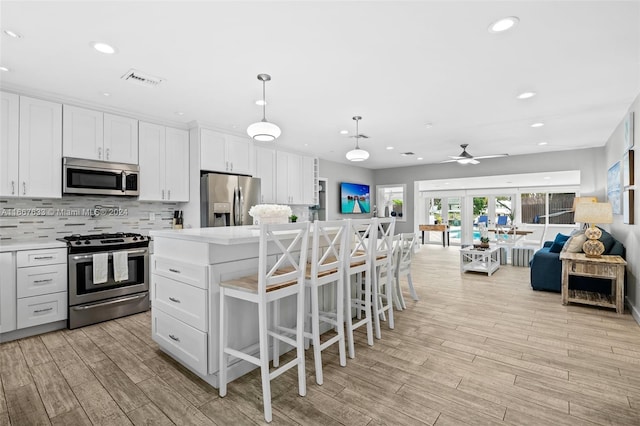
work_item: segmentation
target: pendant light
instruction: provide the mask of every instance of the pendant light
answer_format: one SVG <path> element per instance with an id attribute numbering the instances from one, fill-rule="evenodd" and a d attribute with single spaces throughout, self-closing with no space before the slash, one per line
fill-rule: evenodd
<path id="1" fill-rule="evenodd" d="M 369 154 L 366 150 L 360 149 L 359 144 L 359 139 L 360 137 L 358 123 L 362 118 L 361 116 L 354 116 L 352 119 L 356 121 L 356 136 L 355 134 L 356 142 L 356 148 L 346 153 L 346 158 L 353 162 L 360 162 L 369 159 Z"/>
<path id="2" fill-rule="evenodd" d="M 258 74 L 258 80 L 262 81 L 263 89 L 263 96 L 262 100 L 263 112 L 263 119 L 250 125 L 247 129 L 247 132 L 250 137 L 258 141 L 267 142 L 273 141 L 281 135 L 281 130 L 277 125 L 266 120 L 266 112 L 265 114 L 266 107 L 265 86 L 265 82 L 271 80 L 271 76 L 267 74 Z"/>

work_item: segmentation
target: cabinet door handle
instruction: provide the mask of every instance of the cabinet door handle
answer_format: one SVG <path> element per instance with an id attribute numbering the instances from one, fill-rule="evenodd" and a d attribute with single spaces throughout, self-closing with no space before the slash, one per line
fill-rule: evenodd
<path id="1" fill-rule="evenodd" d="M 27 182 L 23 181 L 23 195 L 26 195 L 26 183 Z"/>
<path id="2" fill-rule="evenodd" d="M 11 182 L 12 186 L 12 189 L 11 194 L 14 195 L 15 193 L 15 181 L 12 180 Z"/>
<path id="3" fill-rule="evenodd" d="M 165 192 L 163 188 L 161 196 L 162 200 L 166 199 L 165 198 L 165 194 L 164 194 Z"/>
<path id="4" fill-rule="evenodd" d="M 35 310 L 32 312 L 37 313 L 41 313 L 49 311 L 51 311 L 54 309 L 51 307 L 48 308 Z"/>
<path id="5" fill-rule="evenodd" d="M 182 302 L 178 299 L 171 297 L 169 297 L 169 300 L 175 303 L 180 303 Z"/>
<path id="6" fill-rule="evenodd" d="M 34 259 L 37 260 L 54 259 L 54 256 L 35 256 Z"/>
<path id="7" fill-rule="evenodd" d="M 180 342 L 180 340 L 177 336 L 176 338 L 175 336 L 170 334 L 169 337 L 173 340 L 177 342 Z"/>
<path id="8" fill-rule="evenodd" d="M 34 280 L 33 282 L 36 284 L 42 283 L 49 282 L 53 281 L 53 279 L 43 279 L 39 280 Z"/>
<path id="9" fill-rule="evenodd" d="M 168 194 L 167 199 L 170 200 L 171 200 L 170 194 L 170 190 L 167 191 Z"/>
<path id="10" fill-rule="evenodd" d="M 229 170 L 229 163 L 227 160 L 225 163 L 225 168 L 228 172 Z"/>
<path id="11" fill-rule="evenodd" d="M 233 164 L 234 163 L 230 162 L 230 168 L 232 172 L 233 170 Z"/>
<path id="12" fill-rule="evenodd" d="M 110 156 L 110 150 L 108 147 L 106 150 L 106 159 L 108 160 Z"/>
<path id="13" fill-rule="evenodd" d="M 180 270 L 169 268 L 169 271 L 172 272 L 180 274 L 181 273 Z"/>
<path id="14" fill-rule="evenodd" d="M 102 157 L 102 148 L 99 147 L 98 150 L 98 158 L 101 159 Z"/>

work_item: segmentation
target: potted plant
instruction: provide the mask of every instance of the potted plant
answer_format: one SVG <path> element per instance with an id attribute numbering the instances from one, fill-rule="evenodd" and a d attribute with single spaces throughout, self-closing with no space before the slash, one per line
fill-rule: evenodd
<path id="1" fill-rule="evenodd" d="M 298 216 L 297 216 L 293 214 L 289 217 L 291 223 L 293 223 L 297 222 Z"/>
<path id="2" fill-rule="evenodd" d="M 393 201 L 392 199 L 393 206 L 393 210 L 391 215 L 394 216 L 402 217 L 403 203 L 403 201 L 398 199 L 394 199 Z"/>
<path id="3" fill-rule="evenodd" d="M 480 247 L 484 248 L 488 248 L 489 246 L 489 238 L 487 237 L 481 237 L 480 240 L 481 242 Z"/>

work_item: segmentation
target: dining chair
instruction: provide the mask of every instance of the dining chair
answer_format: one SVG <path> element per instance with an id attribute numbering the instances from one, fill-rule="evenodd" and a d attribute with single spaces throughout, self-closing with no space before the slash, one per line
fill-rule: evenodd
<path id="1" fill-rule="evenodd" d="M 309 222 L 285 224 L 260 224 L 260 231 L 257 274 L 232 279 L 220 283 L 219 352 L 219 397 L 226 397 L 228 358 L 232 356 L 247 361 L 260 367 L 263 397 L 264 417 L 267 422 L 272 421 L 271 392 L 270 381 L 293 367 L 298 367 L 298 392 L 300 396 L 306 396 L 304 335 L 304 296 L 305 274 L 309 234 Z M 229 347 L 227 342 L 228 322 L 228 314 L 227 297 L 258 304 L 259 355 L 257 356 Z M 290 333 L 279 333 L 275 330 L 269 330 L 268 308 L 270 303 L 291 296 L 296 296 L 296 321 L 294 337 L 290 337 Z M 296 349 L 296 357 L 284 365 L 271 371 L 269 367 L 269 337 L 289 344 Z"/>
<path id="2" fill-rule="evenodd" d="M 406 309 L 406 304 L 402 292 L 400 280 L 402 276 L 406 276 L 411 296 L 414 301 L 418 301 L 419 300 L 413 284 L 411 269 L 416 241 L 416 235 L 413 233 L 399 233 L 400 239 L 399 247 L 397 251 L 397 265 L 395 269 L 395 289 L 397 294 L 397 298 L 400 304 L 402 309 Z"/>

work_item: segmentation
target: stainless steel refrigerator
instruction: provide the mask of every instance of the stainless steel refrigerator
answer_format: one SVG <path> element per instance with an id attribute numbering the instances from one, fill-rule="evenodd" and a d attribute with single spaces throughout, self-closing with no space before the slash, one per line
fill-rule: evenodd
<path id="1" fill-rule="evenodd" d="M 252 225 L 254 221 L 248 212 L 253 205 L 259 204 L 261 190 L 260 179 L 245 176 L 208 173 L 201 176 L 201 227 Z"/>

